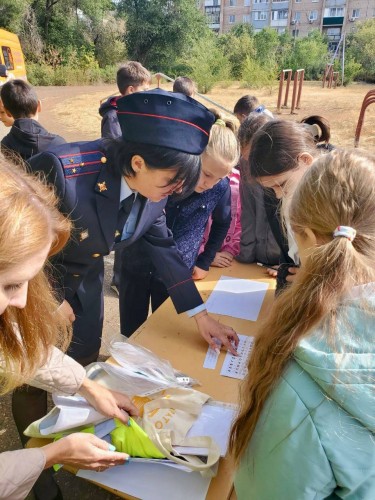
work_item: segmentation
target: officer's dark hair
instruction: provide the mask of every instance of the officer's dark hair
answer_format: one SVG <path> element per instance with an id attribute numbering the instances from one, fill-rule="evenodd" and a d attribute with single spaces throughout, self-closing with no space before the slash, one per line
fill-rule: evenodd
<path id="1" fill-rule="evenodd" d="M 0 95 L 4 108 L 12 115 L 14 119 L 23 118 L 29 118 L 36 115 L 38 108 L 38 97 L 33 87 L 22 79 L 14 79 L 4 84 L 1 88 Z"/>
<path id="2" fill-rule="evenodd" d="M 183 190 L 180 196 L 186 197 L 193 192 L 200 176 L 201 166 L 200 156 L 187 153 L 164 147 L 118 139 L 114 140 L 109 139 L 105 141 L 106 147 L 107 155 L 110 160 L 111 167 L 116 174 L 133 178 L 136 174 L 132 168 L 131 163 L 132 158 L 137 155 L 141 156 L 144 160 L 148 168 L 153 170 L 164 169 L 177 169 L 176 175 L 170 182 L 171 185 L 180 180 L 184 180 Z"/>
<path id="3" fill-rule="evenodd" d="M 140 63 L 136 61 L 129 61 L 129 62 L 120 67 L 117 72 L 117 84 L 119 91 L 123 96 L 129 86 L 139 86 L 143 84 L 151 84 L 151 75 L 149 71 Z"/>
<path id="4" fill-rule="evenodd" d="M 192 81 L 189 77 L 181 76 L 177 78 L 176 78 L 173 84 L 173 92 L 176 92 L 181 93 L 189 97 L 193 97 L 196 91 L 196 86 L 193 80 Z"/>
<path id="5" fill-rule="evenodd" d="M 259 105 L 259 101 L 255 96 L 249 95 L 245 95 L 240 98 L 235 104 L 233 113 L 236 115 L 238 114 L 241 115 L 247 115 L 255 110 Z"/>

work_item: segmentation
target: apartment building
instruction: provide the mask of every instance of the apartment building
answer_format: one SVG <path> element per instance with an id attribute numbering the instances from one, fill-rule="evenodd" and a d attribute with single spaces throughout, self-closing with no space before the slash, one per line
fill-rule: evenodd
<path id="1" fill-rule="evenodd" d="M 287 31 L 294 37 L 305 37 L 312 29 L 318 29 L 322 32 L 327 34 L 332 50 L 337 45 L 343 33 L 347 33 L 352 30 L 356 22 L 375 17 L 375 0 L 198 0 L 197 5 L 205 14 L 209 27 L 219 33 L 225 33 L 237 24 L 244 23 L 252 24 L 256 33 L 268 26 L 280 33 Z"/>

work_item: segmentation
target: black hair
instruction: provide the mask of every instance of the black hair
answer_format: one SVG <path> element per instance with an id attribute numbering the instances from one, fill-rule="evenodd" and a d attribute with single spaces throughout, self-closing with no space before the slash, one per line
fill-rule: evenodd
<path id="1" fill-rule="evenodd" d="M 107 139 L 105 143 L 107 155 L 110 159 L 111 168 L 115 174 L 128 177 L 134 177 L 136 174 L 132 168 L 131 163 L 132 157 L 138 155 L 143 158 L 148 168 L 156 170 L 161 169 L 177 169 L 176 175 L 170 182 L 171 185 L 182 180 L 184 181 L 182 192 L 179 196 L 185 197 L 193 192 L 199 179 L 201 168 L 201 160 L 199 155 L 194 155 L 161 146 L 157 146 L 143 143 L 129 141 L 122 139 Z"/>
<path id="2" fill-rule="evenodd" d="M 310 132 L 305 129 L 302 124 L 284 120 L 272 120 L 261 127 L 254 135 L 251 144 L 249 159 L 250 177 L 255 178 L 281 174 L 297 167 L 300 153 L 308 152 L 313 157 L 318 155 L 314 140 Z"/>
<path id="3" fill-rule="evenodd" d="M 235 104 L 233 113 L 236 114 L 246 115 L 250 113 L 256 109 L 259 105 L 259 100 L 254 96 L 248 95 L 241 97 Z"/>
<path id="4" fill-rule="evenodd" d="M 126 91 L 129 86 L 139 86 L 146 83 L 151 84 L 152 77 L 149 71 L 140 63 L 136 61 L 130 61 L 118 69 L 116 79 L 118 88 L 120 93 L 124 95 Z"/>
<path id="5" fill-rule="evenodd" d="M 14 119 L 32 117 L 37 113 L 38 105 L 38 97 L 33 87 L 22 79 L 15 79 L 9 81 L 2 86 L 0 91 L 0 95 L 4 108 L 11 114 Z"/>

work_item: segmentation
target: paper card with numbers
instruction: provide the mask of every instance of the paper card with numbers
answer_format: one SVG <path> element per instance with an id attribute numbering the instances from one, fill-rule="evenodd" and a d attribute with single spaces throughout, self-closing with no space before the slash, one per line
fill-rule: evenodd
<path id="1" fill-rule="evenodd" d="M 254 337 L 243 335 L 239 335 L 239 342 L 237 350 L 239 356 L 234 356 L 227 351 L 222 368 L 220 374 L 229 377 L 239 379 L 244 379 L 247 374 L 247 367 L 248 361 L 253 344 L 254 340 Z"/>

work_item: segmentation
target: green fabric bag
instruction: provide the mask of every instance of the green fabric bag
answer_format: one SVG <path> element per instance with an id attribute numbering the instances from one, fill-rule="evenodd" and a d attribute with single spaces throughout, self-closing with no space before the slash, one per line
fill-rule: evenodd
<path id="1" fill-rule="evenodd" d="M 110 434 L 112 443 L 115 447 L 117 451 L 126 453 L 133 457 L 150 458 L 166 458 L 156 447 L 142 428 L 131 418 L 129 418 L 130 425 L 125 425 L 117 419 L 114 419 L 116 427 Z"/>

